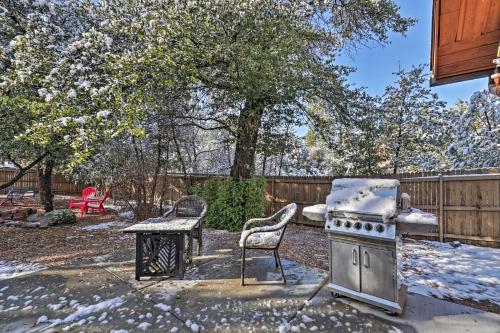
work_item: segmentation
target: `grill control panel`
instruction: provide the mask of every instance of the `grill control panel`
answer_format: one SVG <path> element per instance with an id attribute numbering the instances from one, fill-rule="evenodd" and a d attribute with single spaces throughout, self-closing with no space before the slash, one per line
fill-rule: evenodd
<path id="1" fill-rule="evenodd" d="M 356 236 L 375 238 L 384 239 L 394 240 L 396 236 L 396 225 L 392 223 L 381 223 L 366 221 L 354 221 L 346 219 L 332 218 L 328 218 L 325 227 L 326 231 L 330 232 L 334 232 Z"/>

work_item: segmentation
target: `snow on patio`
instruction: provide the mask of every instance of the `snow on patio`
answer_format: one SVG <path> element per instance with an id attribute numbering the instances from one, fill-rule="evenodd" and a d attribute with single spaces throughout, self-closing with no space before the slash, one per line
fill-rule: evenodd
<path id="1" fill-rule="evenodd" d="M 4 280 L 31 273 L 38 271 L 45 269 L 37 264 L 27 263 L 22 263 L 18 261 L 12 261 L 0 260 L 0 280 Z"/>
<path id="2" fill-rule="evenodd" d="M 410 292 L 442 298 L 448 297 L 454 299 L 480 301 L 489 301 L 500 306 L 500 249 L 467 245 L 458 243 L 442 243 L 430 241 L 416 241 L 412 239 L 405 239 L 403 250 L 404 261 L 402 274 Z"/>

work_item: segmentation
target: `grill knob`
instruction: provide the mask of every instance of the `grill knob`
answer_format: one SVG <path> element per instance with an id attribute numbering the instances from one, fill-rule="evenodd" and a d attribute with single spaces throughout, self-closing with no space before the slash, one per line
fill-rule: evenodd
<path id="1" fill-rule="evenodd" d="M 344 225 L 346 228 L 350 228 L 352 225 L 352 223 L 348 221 L 347 220 L 344 224 Z"/>
<path id="2" fill-rule="evenodd" d="M 360 222 L 356 222 L 354 225 L 355 228 L 359 230 L 360 228 L 361 230 L 362 224 Z"/>
<path id="3" fill-rule="evenodd" d="M 371 223 L 367 223 L 367 225 L 366 223 L 364 227 L 367 231 L 371 231 L 373 228 L 373 227 Z"/>
<path id="4" fill-rule="evenodd" d="M 376 229 L 377 230 L 375 231 L 382 232 L 386 229 L 385 228 L 382 224 L 377 224 Z"/>
<path id="5" fill-rule="evenodd" d="M 342 226 L 341 225 L 341 221 L 340 220 L 336 220 L 335 225 L 338 227 Z"/>

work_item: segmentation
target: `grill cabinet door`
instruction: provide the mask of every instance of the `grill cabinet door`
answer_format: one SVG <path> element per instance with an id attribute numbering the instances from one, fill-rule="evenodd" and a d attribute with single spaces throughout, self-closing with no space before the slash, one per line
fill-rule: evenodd
<path id="1" fill-rule="evenodd" d="M 336 240 L 331 240 L 331 256 L 330 254 L 331 261 L 330 263 L 331 267 L 331 283 L 359 292 L 360 290 L 359 246 L 349 243 Z"/>
<path id="2" fill-rule="evenodd" d="M 360 248 L 361 284 L 361 292 L 382 298 L 391 301 L 395 301 L 395 260 L 393 251 L 361 246 Z"/>

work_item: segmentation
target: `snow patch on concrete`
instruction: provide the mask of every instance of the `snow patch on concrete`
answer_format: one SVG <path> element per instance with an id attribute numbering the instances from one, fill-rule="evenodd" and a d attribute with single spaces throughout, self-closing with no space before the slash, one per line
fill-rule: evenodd
<path id="1" fill-rule="evenodd" d="M 10 261 L 0 260 L 0 280 L 10 279 L 13 278 L 24 275 L 43 270 L 45 268 L 37 264 L 29 263 L 24 263 L 17 261 Z"/>

